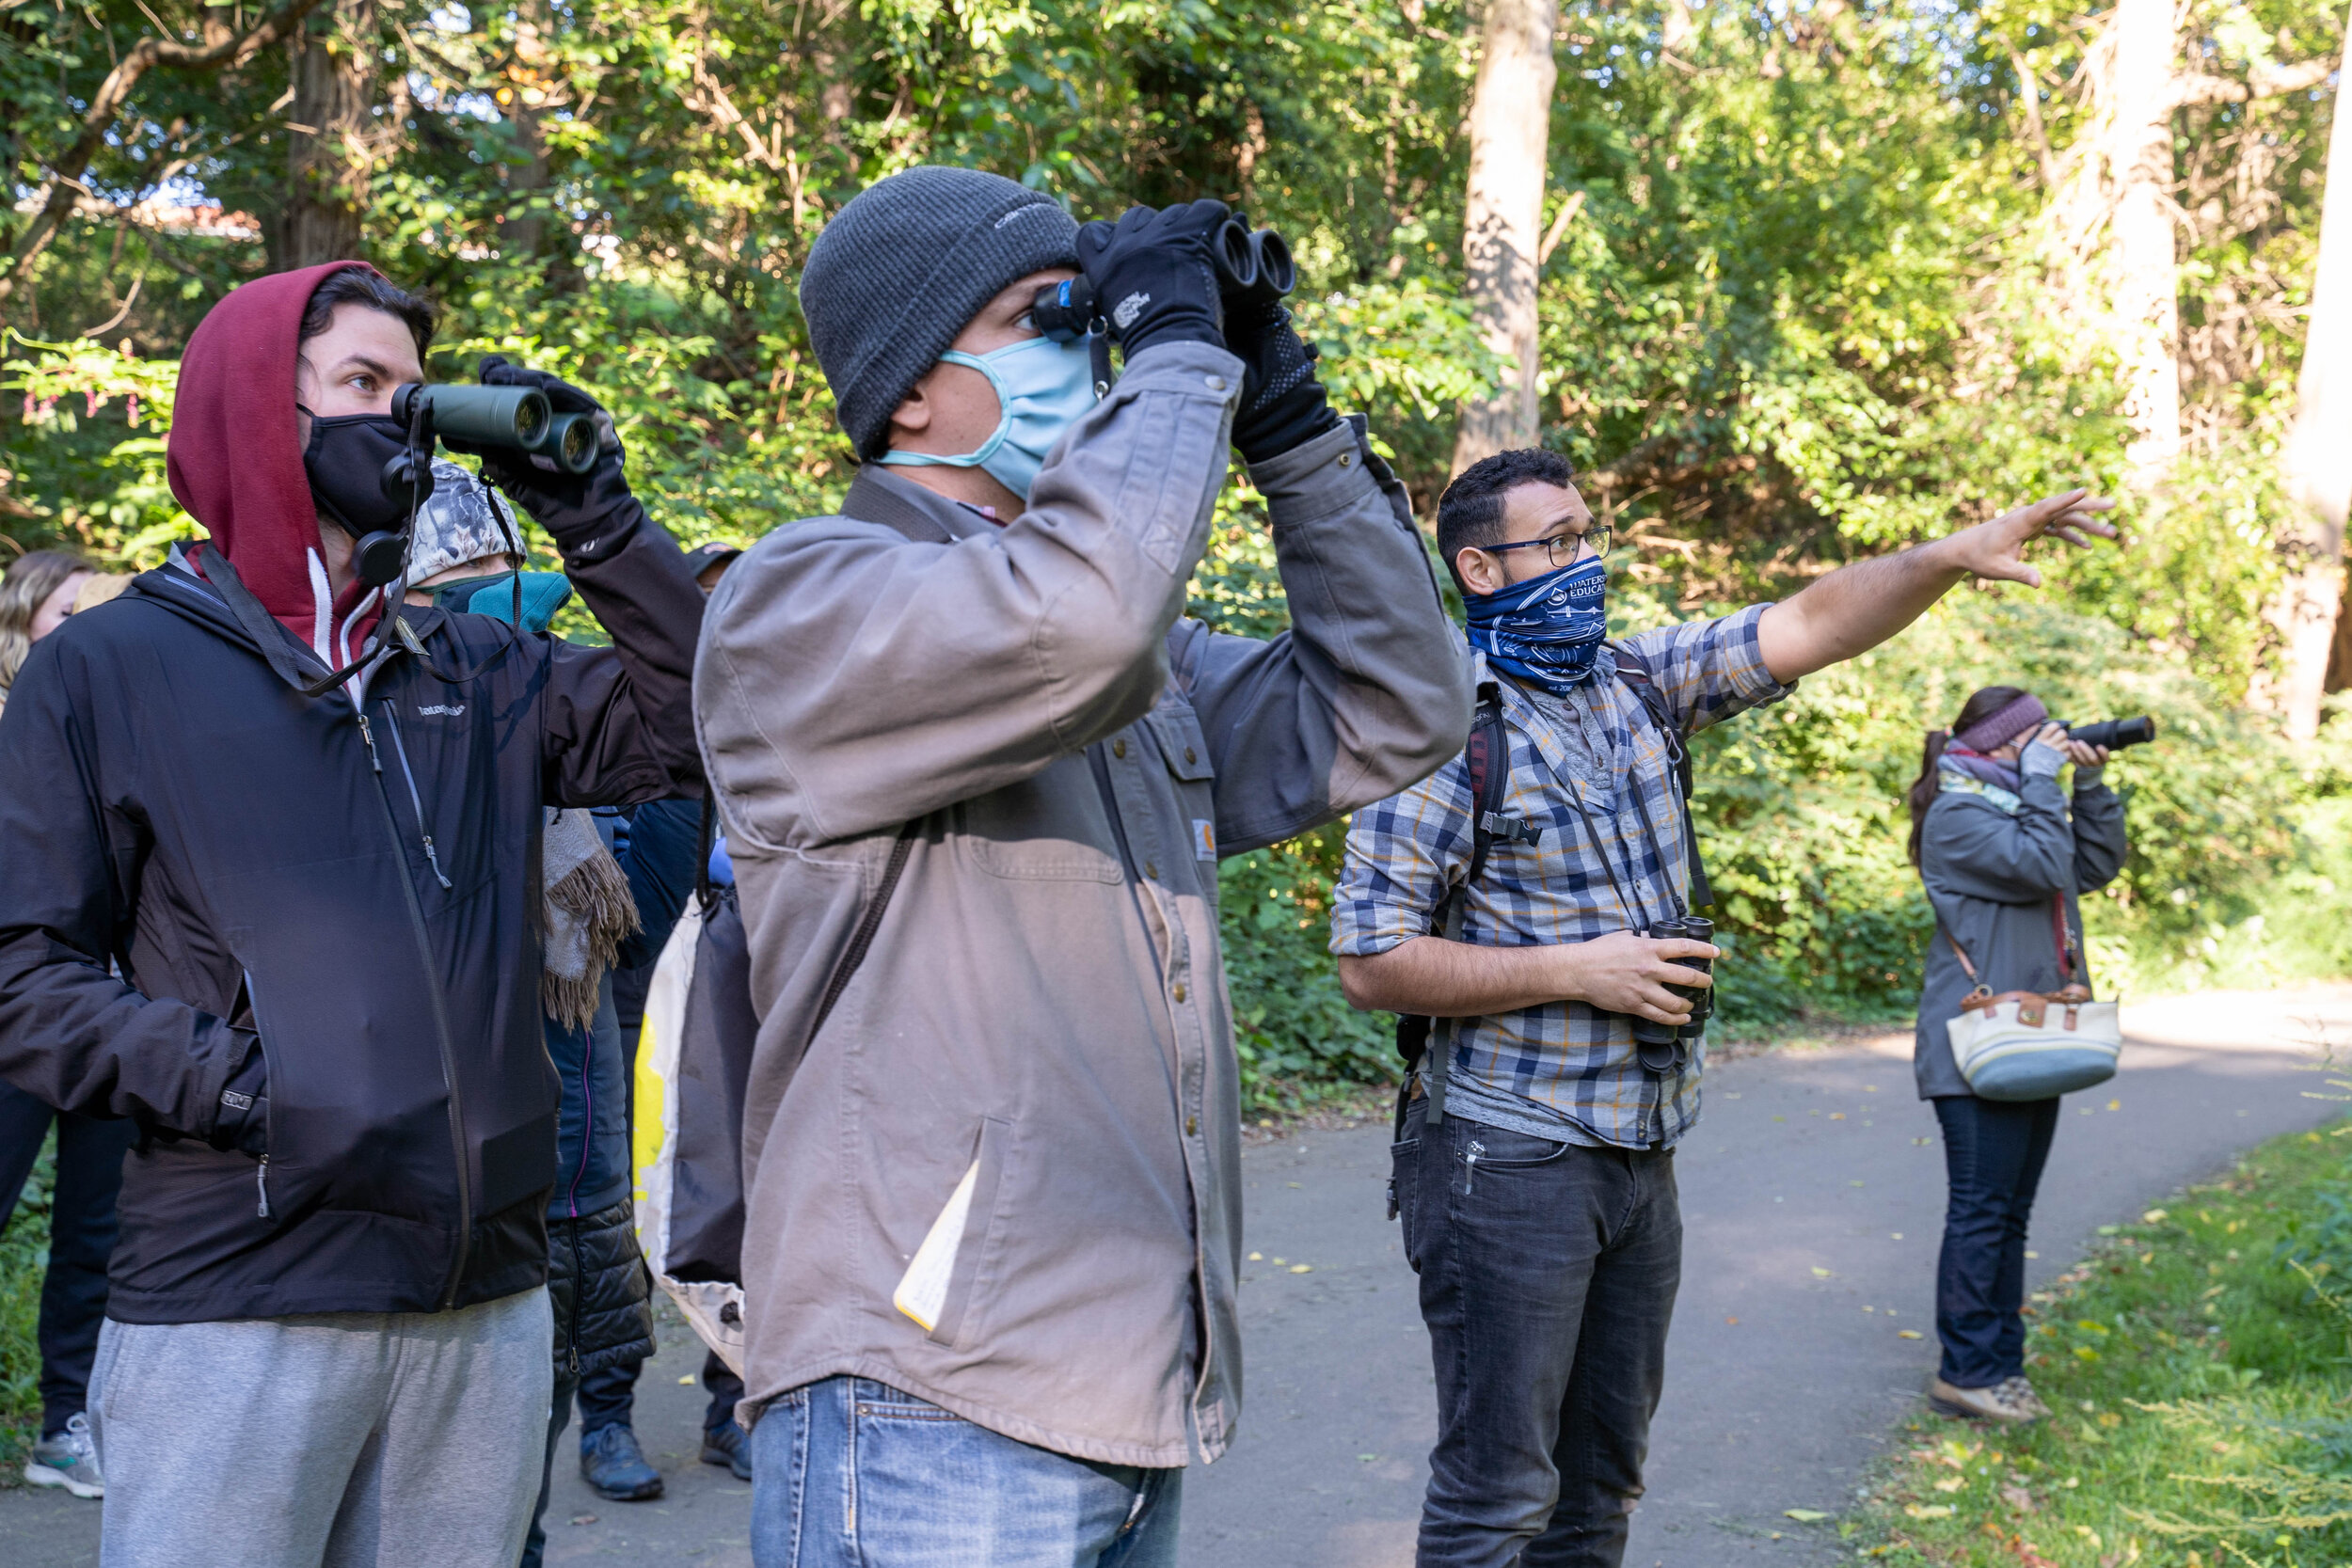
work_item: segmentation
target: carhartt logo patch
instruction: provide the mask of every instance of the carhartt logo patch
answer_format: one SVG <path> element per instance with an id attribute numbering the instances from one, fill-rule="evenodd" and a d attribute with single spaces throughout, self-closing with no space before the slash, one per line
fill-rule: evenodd
<path id="1" fill-rule="evenodd" d="M 435 716 L 457 717 L 462 715 L 465 710 L 465 705 L 435 705 L 419 707 L 418 712 L 421 717 Z"/>
<path id="2" fill-rule="evenodd" d="M 1214 862 L 1217 858 L 1214 822 L 1209 819 L 1193 819 L 1191 823 L 1195 844 L 1197 860 Z"/>

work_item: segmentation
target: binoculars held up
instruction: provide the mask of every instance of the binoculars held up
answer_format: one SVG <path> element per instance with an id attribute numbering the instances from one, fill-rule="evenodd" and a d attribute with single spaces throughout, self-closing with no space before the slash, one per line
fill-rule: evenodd
<path id="1" fill-rule="evenodd" d="M 1217 230 L 1209 246 L 1224 308 L 1229 314 L 1239 307 L 1272 304 L 1292 292 L 1297 283 L 1295 261 L 1284 239 L 1271 227 L 1250 230 L 1244 216 L 1236 214 Z M 1091 279 L 1083 277 L 1040 288 L 1033 302 L 1030 317 L 1041 332 L 1057 341 L 1072 342 L 1100 329 L 1100 314 Z"/>
<path id="2" fill-rule="evenodd" d="M 394 391 L 392 416 L 408 424 L 421 407 L 430 434 L 445 440 L 516 450 L 570 474 L 580 474 L 594 466 L 597 453 L 597 434 L 590 416 L 553 413 L 545 394 L 535 388 L 450 384 L 406 384 Z"/>

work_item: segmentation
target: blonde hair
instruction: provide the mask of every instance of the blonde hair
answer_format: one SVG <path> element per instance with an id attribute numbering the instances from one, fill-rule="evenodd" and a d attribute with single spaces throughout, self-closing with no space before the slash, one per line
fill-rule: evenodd
<path id="1" fill-rule="evenodd" d="M 95 573 L 96 565 L 76 552 L 57 550 L 31 551 L 10 563 L 0 582 L 0 697 L 9 689 L 30 649 L 32 622 L 42 603 L 76 573 Z"/>

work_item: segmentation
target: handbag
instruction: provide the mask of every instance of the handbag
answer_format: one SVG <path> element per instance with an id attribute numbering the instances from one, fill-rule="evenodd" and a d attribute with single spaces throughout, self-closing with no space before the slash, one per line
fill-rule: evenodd
<path id="1" fill-rule="evenodd" d="M 2088 987 L 2074 978 L 2073 945 L 2066 938 L 2062 895 L 2053 898 L 2052 919 L 2064 983 L 2057 992 L 2010 991 L 1994 994 L 1983 984 L 1968 956 L 1947 928 L 1947 937 L 1974 989 L 1945 1026 L 1957 1067 L 1976 1096 L 1996 1101 L 2035 1101 L 2095 1085 L 2116 1074 L 2121 1046 L 2119 1006 L 2113 1001 L 2092 1001 Z"/>

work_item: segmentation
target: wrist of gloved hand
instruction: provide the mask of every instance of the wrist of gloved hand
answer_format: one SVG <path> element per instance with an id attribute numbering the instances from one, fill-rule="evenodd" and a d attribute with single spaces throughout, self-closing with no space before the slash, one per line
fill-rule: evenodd
<path id="1" fill-rule="evenodd" d="M 239 1028 L 233 1034 L 248 1043 L 243 1062 L 230 1074 L 220 1094 L 215 1125 L 206 1141 L 217 1150 L 239 1149 L 257 1156 L 267 1153 L 267 1066 L 256 1033 Z"/>
<path id="2" fill-rule="evenodd" d="M 1198 341 L 1224 347 L 1220 293 L 1208 245 L 1231 215 L 1222 202 L 1204 200 L 1160 210 L 1134 207 L 1115 224 L 1099 220 L 1082 226 L 1076 244 L 1081 268 L 1092 283 L 1111 336 L 1130 359 L 1149 347 L 1174 341 Z"/>
<path id="3" fill-rule="evenodd" d="M 1279 455 L 1337 426 L 1340 422 L 1314 371 L 1316 352 L 1294 331 L 1289 311 L 1277 303 L 1255 306 L 1227 322 L 1228 347 L 1245 362 L 1244 385 L 1232 433 L 1232 445 L 1253 465 Z"/>
<path id="4" fill-rule="evenodd" d="M 2020 772 L 2026 778 L 2056 778 L 2067 759 L 2064 752 L 2037 740 L 2026 745 L 2020 755 Z"/>

